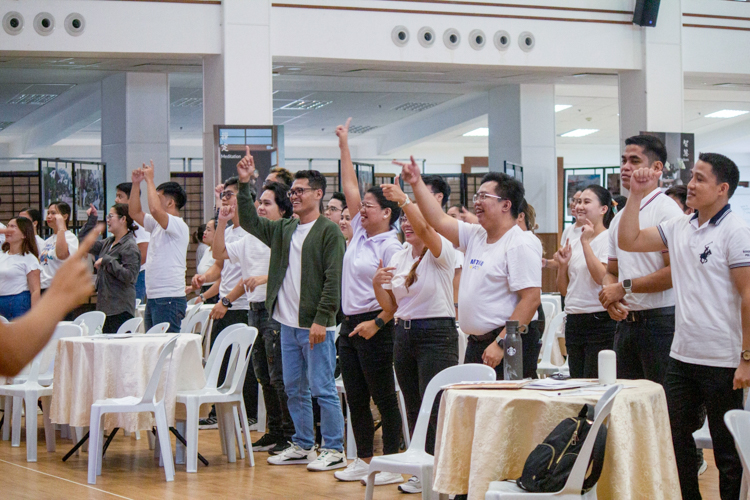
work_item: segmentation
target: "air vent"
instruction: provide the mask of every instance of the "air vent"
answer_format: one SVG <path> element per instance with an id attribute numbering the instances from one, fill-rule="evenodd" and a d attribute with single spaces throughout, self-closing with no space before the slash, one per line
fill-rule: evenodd
<path id="1" fill-rule="evenodd" d="M 326 106 L 332 103 L 332 101 L 303 100 L 296 100 L 286 105 L 281 107 L 280 109 L 293 110 L 316 110 Z"/>
<path id="2" fill-rule="evenodd" d="M 9 122 L 5 121 L 7 122 L 0 122 L 0 130 L 3 130 L 9 127 L 13 122 Z"/>
<path id="3" fill-rule="evenodd" d="M 40 106 L 48 103 L 59 95 L 57 94 L 19 94 L 8 101 L 8 104 L 27 105 L 36 105 Z"/>
<path id="4" fill-rule="evenodd" d="M 725 83 L 721 83 L 711 85 L 714 87 L 730 88 L 741 87 L 750 87 L 750 83 L 734 83 L 729 82 Z"/>
<path id="5" fill-rule="evenodd" d="M 438 105 L 437 103 L 412 102 L 408 102 L 394 108 L 394 110 L 401 111 L 420 112 L 429 109 Z"/>
<path id="6" fill-rule="evenodd" d="M 363 134 L 375 129 L 379 127 L 375 126 L 372 126 L 356 125 L 354 126 L 350 126 L 349 131 L 350 134 Z"/>
<path id="7" fill-rule="evenodd" d="M 171 103 L 171 107 L 175 107 L 176 108 L 180 107 L 185 108 L 194 108 L 201 107 L 203 103 L 203 98 L 191 97 L 189 98 L 184 98 L 178 99 Z"/>

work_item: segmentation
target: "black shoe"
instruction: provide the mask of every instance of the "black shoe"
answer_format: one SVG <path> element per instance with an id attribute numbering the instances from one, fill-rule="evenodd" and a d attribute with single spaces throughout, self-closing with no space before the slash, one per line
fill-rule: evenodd
<path id="1" fill-rule="evenodd" d="M 273 436 L 267 433 L 260 438 L 256 441 L 252 443 L 252 448 L 254 452 L 267 451 L 275 447 L 283 439 L 277 436 Z"/>
<path id="2" fill-rule="evenodd" d="M 289 447 L 292 446 L 291 442 L 286 440 L 282 439 L 272 448 L 268 450 L 269 455 L 276 455 L 282 452 Z"/>
<path id="3" fill-rule="evenodd" d="M 218 429 L 218 422 L 216 416 L 210 416 L 205 419 L 199 419 L 199 429 L 203 430 L 210 429 Z"/>

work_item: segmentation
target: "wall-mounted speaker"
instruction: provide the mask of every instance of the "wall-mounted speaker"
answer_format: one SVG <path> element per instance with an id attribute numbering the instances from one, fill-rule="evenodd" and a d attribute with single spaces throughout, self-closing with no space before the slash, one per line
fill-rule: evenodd
<path id="1" fill-rule="evenodd" d="M 409 32 L 407 28 L 403 26 L 397 26 L 393 28 L 391 35 L 392 40 L 397 46 L 402 47 L 408 43 L 409 39 Z"/>
<path id="2" fill-rule="evenodd" d="M 660 0 L 636 0 L 633 19 L 633 24 L 645 27 L 655 27 L 656 25 L 660 4 Z"/>
<path id="3" fill-rule="evenodd" d="M 9 12 L 4 15 L 3 22 L 2 20 L 4 31 L 10 35 L 16 35 L 20 33 L 23 29 L 24 23 L 24 18 L 20 13 L 16 12 Z"/>
<path id="4" fill-rule="evenodd" d="M 424 47 L 429 47 L 433 45 L 435 40 L 435 34 L 434 30 L 430 27 L 422 27 L 418 33 L 418 39 L 420 44 Z"/>
<path id="5" fill-rule="evenodd" d="M 81 14 L 77 13 L 70 13 L 66 18 L 64 23 L 66 31 L 72 36 L 80 36 L 83 32 L 85 28 L 85 19 Z"/>
<path id="6" fill-rule="evenodd" d="M 471 31 L 469 35 L 469 43 L 472 48 L 476 50 L 481 50 L 485 46 L 486 40 L 486 35 L 482 30 L 476 29 Z"/>
<path id="7" fill-rule="evenodd" d="M 533 34 L 529 32 L 524 32 L 519 35 L 518 43 L 520 48 L 524 51 L 529 52 L 534 48 L 535 44 L 535 38 Z"/>
<path id="8" fill-rule="evenodd" d="M 444 32 L 443 39 L 444 43 L 446 47 L 452 50 L 457 48 L 459 46 L 461 39 L 460 34 L 457 30 L 453 28 L 449 28 Z"/>
<path id="9" fill-rule="evenodd" d="M 497 49 L 501 51 L 505 51 L 510 47 L 511 43 L 511 38 L 509 33 L 504 30 L 500 30 L 495 33 L 494 38 L 494 44 Z"/>
<path id="10" fill-rule="evenodd" d="M 50 13 L 46 12 L 41 12 L 35 16 L 34 23 L 34 27 L 38 34 L 43 36 L 47 36 L 51 34 L 54 30 L 55 26 L 55 19 Z"/>

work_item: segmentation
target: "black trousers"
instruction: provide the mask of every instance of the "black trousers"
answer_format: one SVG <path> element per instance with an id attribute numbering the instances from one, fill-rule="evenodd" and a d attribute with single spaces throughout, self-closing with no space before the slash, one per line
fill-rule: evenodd
<path id="1" fill-rule="evenodd" d="M 734 368 L 711 367 L 686 363 L 671 358 L 666 373 L 666 394 L 674 449 L 683 499 L 688 500 L 701 500 L 698 477 L 698 465 L 696 461 L 696 448 L 692 433 L 701 427 L 701 405 L 705 404 L 716 465 L 719 470 L 719 492 L 722 500 L 734 500 L 739 499 L 743 469 L 733 438 L 724 422 L 724 414 L 729 410 L 742 409 L 742 390 L 733 390 Z"/>
<path id="2" fill-rule="evenodd" d="M 102 333 L 116 333 L 122 324 L 129 320 L 133 318 L 132 314 L 128 312 L 124 312 L 119 314 L 107 316 L 102 328 Z M 95 332 L 90 332 L 91 335 Z"/>
<path id="3" fill-rule="evenodd" d="M 247 310 L 228 310 L 223 318 L 214 321 L 211 336 L 211 348 L 220 333 L 228 326 L 236 324 L 248 324 Z M 257 418 L 258 394 L 257 384 L 255 382 L 254 377 L 246 375 L 243 393 L 248 418 Z M 227 352 L 222 362 L 218 380 L 219 387 L 225 379 L 229 361 L 229 352 Z M 247 384 L 248 379 L 252 382 Z M 259 343 L 257 338 L 255 344 Z"/>
<path id="4" fill-rule="evenodd" d="M 381 415 L 384 454 L 398 453 L 400 443 L 402 422 L 395 390 L 395 382 L 393 364 L 394 340 L 394 324 L 392 320 L 368 340 L 360 336 L 348 337 L 359 323 L 374 319 L 380 311 L 353 316 L 347 316 L 341 325 L 339 341 L 339 354 L 341 369 L 357 450 L 358 459 L 373 457 L 374 424 L 370 404 L 371 396 Z"/>
<path id="5" fill-rule="evenodd" d="M 542 334 L 539 321 L 535 321 L 530 323 L 528 333 L 521 335 L 523 356 L 523 374 L 524 378 L 538 378 L 536 372 L 539 354 L 541 347 L 539 343 Z M 469 334 L 467 346 L 464 358 L 464 363 L 470 363 L 483 364 L 482 356 L 485 350 L 491 343 L 495 342 L 495 338 L 484 340 L 477 340 L 477 337 Z M 495 367 L 496 375 L 498 380 L 504 380 L 504 361 L 502 361 Z M 541 327 L 544 328 L 543 323 Z"/>
<path id="6" fill-rule="evenodd" d="M 621 379 L 646 379 L 664 385 L 670 358 L 671 345 L 674 337 L 675 321 L 674 313 L 661 316 L 648 317 L 636 322 L 622 321 L 617 323 L 614 345 L 614 349 L 617 355 L 617 377 Z"/>
<path id="7" fill-rule="evenodd" d="M 565 339 L 571 378 L 598 378 L 598 354 L 601 350 L 613 349 L 615 333 L 618 323 L 611 319 L 607 311 L 583 314 L 568 314 L 566 318 L 565 333 Z"/>
<path id="8" fill-rule="evenodd" d="M 259 332 L 252 353 L 252 359 L 255 379 L 246 376 L 246 385 L 251 384 L 255 385 L 255 381 L 261 385 L 266 409 L 268 433 L 280 440 L 290 441 L 295 432 L 294 425 L 288 410 L 286 393 L 284 389 L 280 335 L 280 324 L 269 316 L 268 312 L 263 306 L 261 310 L 249 310 L 249 325 L 257 328 Z"/>
<path id="9" fill-rule="evenodd" d="M 455 327 L 411 328 L 407 331 L 400 323 L 396 328 L 394 348 L 394 366 L 405 404 L 410 434 L 413 434 L 426 387 L 435 375 L 444 369 L 458 364 L 458 333 Z M 433 454 L 434 450 L 437 422 L 440 399 L 439 395 L 435 399 L 427 433 L 425 448 L 428 453 Z"/>

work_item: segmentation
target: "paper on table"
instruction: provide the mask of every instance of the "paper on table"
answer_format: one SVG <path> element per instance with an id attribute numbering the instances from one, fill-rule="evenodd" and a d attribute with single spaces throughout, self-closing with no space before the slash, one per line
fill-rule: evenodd
<path id="1" fill-rule="evenodd" d="M 505 380 L 483 381 L 469 381 L 446 385 L 441 387 L 441 389 L 519 389 L 524 387 L 531 382 L 531 379 L 516 380 Z"/>
<path id="2" fill-rule="evenodd" d="M 128 334 L 125 333 L 121 334 L 99 334 L 90 336 L 93 338 L 102 339 L 124 339 L 133 337 L 133 334 Z"/>
<path id="3" fill-rule="evenodd" d="M 589 386 L 599 385 L 598 382 L 582 379 L 574 379 L 558 380 L 551 378 L 542 379 L 536 380 L 526 386 L 525 389 L 550 390 L 557 390 L 574 389 Z"/>

